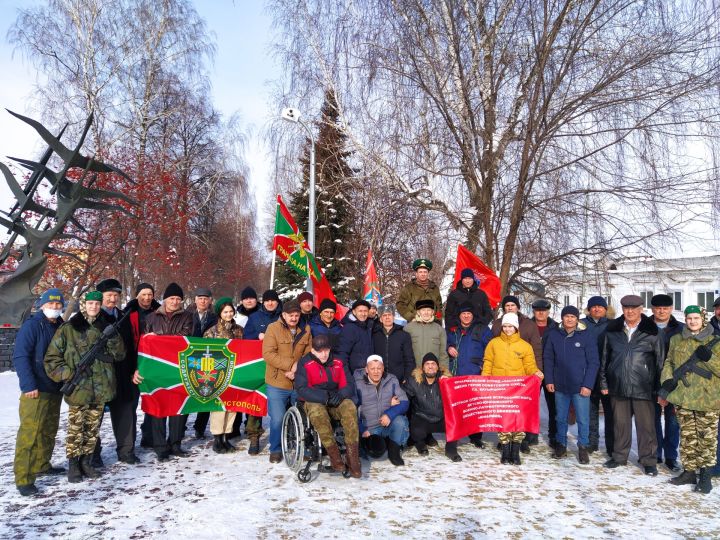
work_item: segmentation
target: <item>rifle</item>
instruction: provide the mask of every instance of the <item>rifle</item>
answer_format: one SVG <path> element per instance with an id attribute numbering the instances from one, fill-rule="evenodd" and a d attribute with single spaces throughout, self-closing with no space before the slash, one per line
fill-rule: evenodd
<path id="1" fill-rule="evenodd" d="M 686 388 L 690 386 L 687 380 L 687 374 L 694 373 L 708 380 L 712 378 L 713 373 L 706 368 L 699 365 L 700 362 L 704 363 L 711 359 L 712 353 L 712 347 L 720 341 L 720 338 L 715 338 L 706 345 L 700 345 L 686 362 L 673 371 L 672 379 L 667 380 L 662 384 L 658 396 L 665 400 L 669 394 L 676 389 L 681 380 Z"/>
<path id="2" fill-rule="evenodd" d="M 118 320 L 104 328 L 102 334 L 89 350 L 81 357 L 74 373 L 72 377 L 63 384 L 60 391 L 66 396 L 70 396 L 84 377 L 89 374 L 94 363 L 104 350 L 107 343 L 114 335 L 118 333 L 120 325 L 131 312 L 131 310 L 127 310 Z"/>

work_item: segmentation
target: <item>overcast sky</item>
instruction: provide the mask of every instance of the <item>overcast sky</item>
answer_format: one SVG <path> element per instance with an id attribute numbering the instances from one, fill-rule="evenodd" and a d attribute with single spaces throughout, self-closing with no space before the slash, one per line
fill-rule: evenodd
<path id="1" fill-rule="evenodd" d="M 269 108 L 267 82 L 278 77 L 273 58 L 268 54 L 271 37 L 269 16 L 265 13 L 262 0 L 195 0 L 196 8 L 216 37 L 217 51 L 214 65 L 210 67 L 213 104 L 226 118 L 238 111 L 250 136 L 247 157 L 250 168 L 250 181 L 255 190 L 258 207 L 262 209 L 269 178 L 269 153 L 260 136 L 265 125 L 276 113 Z M 32 6 L 35 2 L 11 0 L 0 0 L 0 97 L 0 155 L 28 158 L 38 157 L 43 148 L 34 130 L 6 113 L 5 108 L 31 116 L 39 116 L 28 106 L 28 98 L 32 93 L 36 77 L 33 68 L 6 42 L 7 31 L 17 17 L 17 8 Z M 0 209 L 8 210 L 14 202 L 4 180 L 0 180 Z"/>

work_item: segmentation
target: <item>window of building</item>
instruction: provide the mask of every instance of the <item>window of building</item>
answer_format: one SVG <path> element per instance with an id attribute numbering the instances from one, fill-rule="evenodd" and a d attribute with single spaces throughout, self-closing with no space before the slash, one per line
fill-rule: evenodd
<path id="1" fill-rule="evenodd" d="M 682 298 L 682 291 L 672 291 L 667 293 L 673 300 L 673 309 L 679 311 L 683 311 Z"/>
<path id="2" fill-rule="evenodd" d="M 641 291 L 639 295 L 642 299 L 644 308 L 649 308 L 651 305 L 651 301 L 653 294 L 654 296 L 653 291 Z"/>
<path id="3" fill-rule="evenodd" d="M 714 302 L 714 291 L 704 291 L 702 292 L 698 292 L 697 295 L 698 305 L 705 308 L 709 311 L 712 307 Z"/>
<path id="4" fill-rule="evenodd" d="M 565 295 L 564 297 L 564 301 L 563 305 L 564 307 L 570 305 L 570 297 L 569 295 Z"/>

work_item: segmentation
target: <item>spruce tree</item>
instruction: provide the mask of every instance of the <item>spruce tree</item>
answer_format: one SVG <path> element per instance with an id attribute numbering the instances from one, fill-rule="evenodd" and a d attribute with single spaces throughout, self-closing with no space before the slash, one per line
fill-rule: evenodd
<path id="1" fill-rule="evenodd" d="M 342 130 L 336 97 L 333 90 L 327 90 L 321 112 L 321 119 L 315 123 L 318 133 L 316 144 L 316 214 L 314 251 L 319 265 L 323 270 L 339 302 L 344 303 L 356 297 L 359 286 L 356 279 L 348 278 L 357 275 L 358 262 L 350 257 L 349 242 L 353 239 L 354 210 L 349 201 L 352 185 L 351 180 L 354 172 L 349 162 L 352 153 L 347 150 L 347 137 Z M 301 161 L 303 168 L 303 180 L 299 188 L 290 194 L 288 207 L 303 234 L 308 235 L 309 186 L 310 176 L 310 142 L 308 138 Z M 276 288 L 280 294 L 304 288 L 304 278 L 285 265 L 279 265 L 276 269 Z"/>

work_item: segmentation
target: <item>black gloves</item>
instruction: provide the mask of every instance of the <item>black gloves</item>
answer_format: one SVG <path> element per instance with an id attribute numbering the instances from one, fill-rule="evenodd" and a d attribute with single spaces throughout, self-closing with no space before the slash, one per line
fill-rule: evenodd
<path id="1" fill-rule="evenodd" d="M 673 379 L 668 379 L 662 383 L 658 396 L 663 399 L 667 399 L 668 395 L 677 388 L 678 382 Z"/>
<path id="2" fill-rule="evenodd" d="M 338 407 L 343 400 L 343 398 L 336 392 L 328 392 L 328 396 L 327 405 L 333 407 Z"/>
<path id="3" fill-rule="evenodd" d="M 709 361 L 712 356 L 712 351 L 708 347 L 704 345 L 700 345 L 696 350 L 695 354 L 699 360 L 705 362 Z"/>

